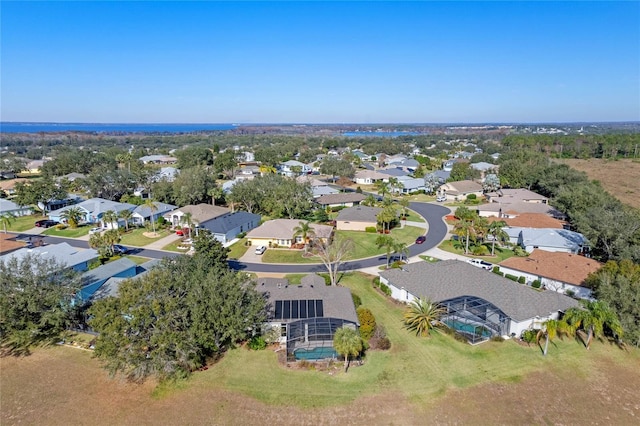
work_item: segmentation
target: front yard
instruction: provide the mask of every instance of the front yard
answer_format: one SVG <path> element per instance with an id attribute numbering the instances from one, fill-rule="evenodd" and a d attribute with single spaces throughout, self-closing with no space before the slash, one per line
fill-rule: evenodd
<path id="1" fill-rule="evenodd" d="M 171 232 L 167 230 L 156 230 L 156 235 L 158 236 L 152 238 L 144 235 L 144 234 L 151 235 L 145 228 L 130 228 L 129 231 L 122 234 L 121 244 L 131 246 L 143 247 L 161 238 L 168 236 Z"/>
<path id="2" fill-rule="evenodd" d="M 475 256 L 470 253 L 468 254 L 464 254 L 464 248 L 455 248 L 453 240 L 445 240 L 437 247 L 443 250 L 448 252 L 465 256 L 482 259 L 491 263 L 497 264 L 508 258 L 515 256 L 514 251 L 505 247 L 500 247 L 496 243 L 495 250 L 495 255 L 493 256 L 490 255 L 491 249 L 491 243 L 484 243 L 488 250 L 489 255 L 483 256 Z"/>
<path id="3" fill-rule="evenodd" d="M 88 235 L 89 230 L 94 226 L 92 225 L 84 225 L 76 228 L 67 227 L 63 229 L 57 229 L 55 226 L 47 229 L 41 234 L 44 235 L 56 237 L 76 238 Z"/>
<path id="4" fill-rule="evenodd" d="M 33 215 L 21 216 L 13 218 L 12 222 L 7 228 L 8 231 L 17 232 L 23 232 L 31 229 L 35 227 L 35 222 L 43 219 L 47 219 L 47 217 L 40 214 L 35 214 Z M 4 228 L 1 229 L 4 231 Z"/>
<path id="5" fill-rule="evenodd" d="M 378 248 L 375 242 L 377 238 L 381 234 L 358 231 L 336 231 L 336 237 L 351 238 L 354 243 L 354 248 L 346 260 L 352 260 L 365 258 L 382 255 L 386 253 L 384 248 Z M 274 249 L 268 249 L 262 256 L 263 263 L 322 263 L 317 256 L 303 257 L 304 250 Z M 391 231 L 389 235 L 399 242 L 405 243 L 407 247 L 414 243 L 417 237 L 424 234 L 424 229 L 410 226 L 406 226 L 403 228 L 397 227 Z"/>

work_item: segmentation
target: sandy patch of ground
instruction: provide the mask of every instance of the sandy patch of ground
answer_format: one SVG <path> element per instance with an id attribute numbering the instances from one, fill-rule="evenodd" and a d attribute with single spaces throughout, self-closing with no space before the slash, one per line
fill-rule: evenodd
<path id="1" fill-rule="evenodd" d="M 70 348 L 57 348 L 49 350 L 39 350 L 26 358 L 0 358 L 1 405 L 0 420 L 1 425 L 24 424 L 254 424 L 302 425 L 339 424 L 373 425 L 384 424 L 407 425 L 442 424 L 638 424 L 640 415 L 640 360 L 632 356 L 628 365 L 621 365 L 604 357 L 598 359 L 593 374 L 585 377 L 558 366 L 550 366 L 549 370 L 530 374 L 518 383 L 490 383 L 467 389 L 449 391 L 443 396 L 431 401 L 408 401 L 400 394 L 383 393 L 370 397 L 363 397 L 348 405 L 306 409 L 284 405 L 271 406 L 234 392 L 186 384 L 185 388 L 162 397 L 152 397 L 154 383 L 137 385 L 110 378 L 88 352 Z"/>
<path id="2" fill-rule="evenodd" d="M 563 159 L 558 161 L 568 165 L 577 170 L 585 172 L 590 179 L 599 181 L 604 189 L 624 203 L 635 208 L 640 208 L 640 161 L 627 159 L 617 160 L 590 159 L 586 160 L 578 159 Z"/>

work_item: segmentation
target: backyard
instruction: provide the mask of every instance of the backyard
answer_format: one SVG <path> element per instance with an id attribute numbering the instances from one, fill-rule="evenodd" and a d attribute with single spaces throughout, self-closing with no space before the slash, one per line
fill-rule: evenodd
<path id="1" fill-rule="evenodd" d="M 447 336 L 436 334 L 429 338 L 418 338 L 404 330 L 401 324 L 402 306 L 387 300 L 371 286 L 371 276 L 354 273 L 343 277 L 341 284 L 351 287 L 385 328 L 392 343 L 390 352 L 369 352 L 362 366 L 353 366 L 346 375 L 339 367 L 326 371 L 291 369 L 279 365 L 274 351 L 250 351 L 243 347 L 228 351 L 222 360 L 188 380 L 156 387 L 153 382 L 137 385 L 110 378 L 88 351 L 63 347 L 35 351 L 29 358 L 0 358 L 3 408 L 0 419 L 1 424 L 29 423 L 82 424 L 108 423 L 113 424 L 237 424 L 241 418 L 243 424 L 423 424 L 427 423 L 468 424 L 575 424 L 586 423 L 633 424 L 640 415 L 638 383 L 640 379 L 640 353 L 636 350 L 625 351 L 604 343 L 595 343 L 590 352 L 572 339 L 556 340 L 545 358 L 535 346 L 523 346 L 514 341 L 486 343 L 476 346 L 458 342 Z"/>

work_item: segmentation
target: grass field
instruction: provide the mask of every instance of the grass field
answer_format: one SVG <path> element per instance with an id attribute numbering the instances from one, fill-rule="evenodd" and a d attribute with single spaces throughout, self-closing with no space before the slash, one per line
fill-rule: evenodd
<path id="1" fill-rule="evenodd" d="M 495 256 L 474 256 L 471 254 L 465 256 L 483 259 L 491 263 L 499 263 L 504 260 L 508 258 L 512 257 L 516 254 L 512 250 L 505 248 L 500 248 L 496 243 L 494 254 L 495 252 Z M 453 246 L 453 241 L 449 240 L 445 240 L 437 247 L 445 251 L 461 255 L 465 255 L 464 253 L 464 249 L 458 249 Z M 486 245 L 490 254 L 491 250 L 491 244 L 487 243 Z"/>
<path id="2" fill-rule="evenodd" d="M 122 235 L 121 244 L 131 246 L 143 247 L 161 238 L 165 237 L 169 235 L 169 230 L 156 230 L 157 237 L 153 238 L 148 237 L 143 234 L 148 233 L 147 228 L 130 228 L 130 230 Z"/>
<path id="3" fill-rule="evenodd" d="M 230 249 L 228 256 L 229 259 L 238 259 L 244 255 L 248 249 L 250 247 L 246 246 L 245 247 L 246 240 L 247 242 L 246 238 L 243 238 L 229 247 Z"/>
<path id="4" fill-rule="evenodd" d="M 578 159 L 564 159 L 560 160 L 554 160 L 568 165 L 577 170 L 585 172 L 590 179 L 600 181 L 603 188 L 624 203 L 635 208 L 640 208 L 640 160 L 633 160 L 629 159 L 615 160 L 591 159 L 586 160 Z"/>
<path id="5" fill-rule="evenodd" d="M 351 238 L 354 242 L 354 248 L 346 260 L 360 259 L 380 255 L 385 253 L 385 249 L 376 247 L 375 240 L 379 234 L 359 231 L 336 231 L 336 235 L 346 238 Z M 308 257 L 303 257 L 303 250 L 269 249 L 262 256 L 263 263 L 321 263 L 320 259 L 316 256 Z M 424 229 L 405 225 L 404 229 L 399 227 L 392 230 L 389 235 L 398 241 L 403 242 L 408 246 L 414 243 L 417 237 L 424 234 Z"/>
<path id="6" fill-rule="evenodd" d="M 273 350 L 250 351 L 245 348 L 231 349 L 218 363 L 184 381 L 158 387 L 153 382 L 137 385 L 110 378 L 88 351 L 64 347 L 36 351 L 30 358 L 0 358 L 0 378 L 2 382 L 2 407 L 0 418 L 2 424 L 32 423 L 73 424 L 379 424 L 417 425 L 428 424 L 634 424 L 640 414 L 640 354 L 637 350 L 625 351 L 597 341 L 589 352 L 573 339 L 556 340 L 545 358 L 535 346 L 523 346 L 514 341 L 489 342 L 473 347 L 437 333 L 430 338 L 418 338 L 404 330 L 401 324 L 402 306 L 392 302 L 373 289 L 370 276 L 352 272 L 340 282 L 352 289 L 386 329 L 393 346 L 389 352 L 369 352 L 362 366 L 353 366 L 346 375 L 339 366 L 329 371 L 290 369 L 278 364 Z"/>
<path id="7" fill-rule="evenodd" d="M 76 228 L 67 227 L 59 230 L 55 227 L 51 227 L 45 230 L 42 234 L 43 235 L 53 236 L 57 237 L 76 238 L 81 237 L 87 235 L 89 231 L 94 225 L 85 225 L 83 226 L 79 226 Z"/>
<path id="8" fill-rule="evenodd" d="M 40 214 L 34 214 L 36 215 L 31 215 L 15 217 L 12 222 L 7 228 L 8 231 L 19 232 L 23 232 L 30 229 L 34 228 L 35 222 L 39 220 L 45 219 L 48 217 L 44 217 Z"/>

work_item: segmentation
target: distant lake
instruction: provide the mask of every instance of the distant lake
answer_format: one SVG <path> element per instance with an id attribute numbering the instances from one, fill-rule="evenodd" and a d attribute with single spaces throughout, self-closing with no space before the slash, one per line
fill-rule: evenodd
<path id="1" fill-rule="evenodd" d="M 235 126 L 231 124 L 159 124 L 131 123 L 34 123 L 12 122 L 0 122 L 0 133 L 26 133 L 49 132 L 79 131 L 84 132 L 108 133 L 187 133 L 201 131 L 224 131 L 233 129 Z"/>
<path id="2" fill-rule="evenodd" d="M 403 136 L 414 136 L 422 134 L 418 132 L 402 131 L 355 131 L 353 132 L 343 132 L 342 135 L 348 137 L 384 137 L 391 138 Z"/>

